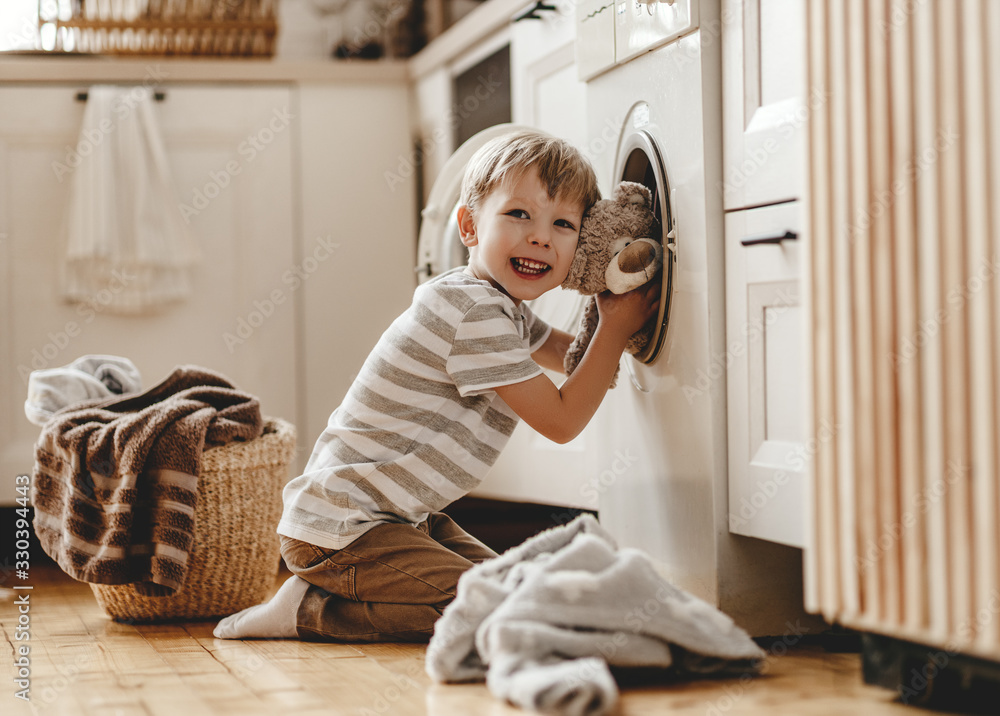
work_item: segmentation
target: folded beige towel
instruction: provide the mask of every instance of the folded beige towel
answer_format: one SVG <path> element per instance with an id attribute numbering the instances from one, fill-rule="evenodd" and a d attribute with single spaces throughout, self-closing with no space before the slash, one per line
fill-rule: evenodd
<path id="1" fill-rule="evenodd" d="M 199 367 L 181 366 L 153 388 L 141 394 L 90 401 L 66 407 L 48 420 L 36 444 L 32 499 L 35 508 L 34 527 L 43 548 L 67 574 L 81 581 L 104 584 L 138 583 L 137 588 L 147 595 L 169 595 L 183 585 L 195 527 L 193 520 L 201 455 L 204 448 L 259 437 L 263 427 L 258 399 L 235 389 L 223 376 Z"/>

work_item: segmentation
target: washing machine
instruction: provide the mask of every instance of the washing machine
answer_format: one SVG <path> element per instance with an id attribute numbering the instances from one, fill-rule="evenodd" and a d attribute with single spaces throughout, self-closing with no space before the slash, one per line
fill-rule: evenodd
<path id="1" fill-rule="evenodd" d="M 782 635 L 805 614 L 802 607 L 801 551 L 729 533 L 725 359 L 726 355 L 722 175 L 720 4 L 718 0 L 585 0 L 578 6 L 576 59 L 581 78 L 586 80 L 588 144 L 604 196 L 622 179 L 641 182 L 653 190 L 666 244 L 658 335 L 651 349 L 636 357 L 623 357 L 622 379 L 602 404 L 602 431 L 594 445 L 599 482 L 598 507 L 600 521 L 622 545 L 645 549 L 667 579 L 724 610 L 753 635 Z"/>
<path id="2" fill-rule="evenodd" d="M 597 510 L 601 475 L 594 472 L 599 437 L 605 433 L 599 415 L 573 440 L 565 444 L 557 444 L 542 436 L 522 421 L 517 426 L 505 448 L 483 482 L 470 494 L 474 496 L 553 506 L 553 523 L 568 521 L 581 509 Z M 422 282 L 447 270 L 468 263 L 468 251 L 460 240 L 457 221 L 458 200 L 465 168 L 475 151 L 495 136 L 528 127 L 507 123 L 484 129 L 463 143 L 449 158 L 434 181 L 423 212 L 418 241 L 417 279 Z M 528 303 L 533 312 L 554 327 L 576 334 L 587 299 L 576 292 L 555 289 Z M 565 375 L 546 371 L 557 385 L 565 379 Z"/>

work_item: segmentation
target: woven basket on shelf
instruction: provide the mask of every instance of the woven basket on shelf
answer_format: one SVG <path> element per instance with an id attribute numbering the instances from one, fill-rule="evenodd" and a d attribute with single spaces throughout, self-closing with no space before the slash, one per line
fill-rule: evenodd
<path id="1" fill-rule="evenodd" d="M 279 542 L 276 530 L 282 510 L 281 492 L 287 478 L 295 447 L 294 425 L 279 419 L 266 419 L 262 437 L 249 442 L 238 442 L 205 451 L 202 456 L 195 513 L 195 537 L 184 585 L 173 595 L 166 597 L 150 597 L 138 594 L 133 585 L 91 585 L 99 604 L 108 615 L 117 621 L 144 622 L 184 619 L 206 619 L 228 615 L 267 600 L 274 589 L 280 561 Z"/>
<path id="2" fill-rule="evenodd" d="M 206 0 L 186 6 L 174 6 L 151 2 L 137 15 L 138 6 L 125 0 L 110 0 L 82 6 L 75 15 L 67 18 L 46 16 L 40 11 L 39 26 L 52 26 L 56 52 L 71 49 L 77 52 L 120 55 L 147 55 L 269 57 L 274 55 L 277 29 L 275 0 Z"/>

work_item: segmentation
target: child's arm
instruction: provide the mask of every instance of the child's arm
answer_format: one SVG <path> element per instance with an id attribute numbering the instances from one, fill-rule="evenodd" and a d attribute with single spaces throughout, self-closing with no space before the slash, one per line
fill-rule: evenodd
<path id="1" fill-rule="evenodd" d="M 565 373 L 564 362 L 565 356 L 574 338 L 573 335 L 559 329 L 553 328 L 543 344 L 531 356 L 534 361 L 544 368 L 556 371 L 560 373 Z"/>
<path id="2" fill-rule="evenodd" d="M 497 393 L 517 415 L 542 435 L 558 443 L 566 443 L 578 435 L 592 418 L 608 389 L 622 353 L 631 335 L 637 331 L 657 312 L 660 289 L 658 282 L 652 282 L 646 286 L 621 295 L 606 293 L 598 296 L 599 324 L 585 355 L 571 376 L 558 388 L 545 374 L 522 382 L 494 388 Z"/>

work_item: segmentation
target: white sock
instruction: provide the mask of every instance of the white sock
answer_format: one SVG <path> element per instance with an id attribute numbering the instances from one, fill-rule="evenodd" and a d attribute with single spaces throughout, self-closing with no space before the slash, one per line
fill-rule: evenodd
<path id="1" fill-rule="evenodd" d="M 221 639 L 239 639 L 251 637 L 270 638 L 292 638 L 297 636 L 297 610 L 309 586 L 308 582 L 294 575 L 282 585 L 278 591 L 268 602 L 245 609 L 221 620 L 213 632 L 214 636 Z"/>

